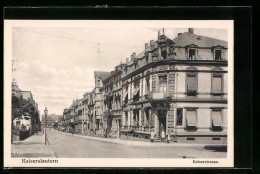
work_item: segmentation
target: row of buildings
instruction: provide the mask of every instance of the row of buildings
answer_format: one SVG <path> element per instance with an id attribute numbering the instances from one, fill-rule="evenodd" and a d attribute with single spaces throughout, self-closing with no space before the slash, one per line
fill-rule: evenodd
<path id="1" fill-rule="evenodd" d="M 70 107 L 64 110 L 61 122 L 68 130 L 73 125 L 76 132 L 92 135 L 135 140 L 149 140 L 153 130 L 158 138 L 161 131 L 165 131 L 170 137 L 171 141 L 180 142 L 221 143 L 227 143 L 227 128 L 228 64 L 228 42 L 195 34 L 193 28 L 189 28 L 187 32 L 178 34 L 177 38 L 171 39 L 159 31 L 157 40 L 152 40 L 144 45 L 144 49 L 140 54 L 132 53 L 130 60 L 127 58 L 125 63 L 121 63 L 115 67 L 113 71 L 109 72 L 94 71 L 95 82 L 95 86 L 93 90 L 84 94 L 83 98 L 75 100 Z"/>

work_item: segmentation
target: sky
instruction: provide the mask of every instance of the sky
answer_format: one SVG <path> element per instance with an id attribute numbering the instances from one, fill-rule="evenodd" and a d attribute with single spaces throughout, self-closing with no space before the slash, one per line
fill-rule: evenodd
<path id="1" fill-rule="evenodd" d="M 38 104 L 40 113 L 43 113 L 44 108 L 47 107 L 50 114 L 62 114 L 64 108 L 69 107 L 74 99 L 82 98 L 84 93 L 90 91 L 94 88 L 94 71 L 112 71 L 120 62 L 124 63 L 126 58 L 130 58 L 130 55 L 135 51 L 137 55 L 144 50 L 145 43 L 149 43 L 152 40 L 156 40 L 158 36 L 158 29 L 162 34 L 162 28 L 151 28 L 121 27 L 113 28 L 99 27 L 93 28 L 89 27 L 12 27 L 12 57 L 17 61 L 14 66 L 16 70 L 13 76 L 15 78 L 20 89 L 26 91 L 31 91 L 35 100 Z M 195 28 L 194 33 L 200 35 L 211 37 L 223 40 L 227 40 L 227 31 L 224 29 L 204 29 Z M 178 33 L 188 32 L 188 28 L 164 28 L 165 35 L 171 39 L 174 39 Z"/>

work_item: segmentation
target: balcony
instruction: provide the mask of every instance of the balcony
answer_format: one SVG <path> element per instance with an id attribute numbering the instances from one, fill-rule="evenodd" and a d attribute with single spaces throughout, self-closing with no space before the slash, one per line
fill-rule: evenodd
<path id="1" fill-rule="evenodd" d="M 146 97 L 146 99 L 166 99 L 170 97 L 171 97 L 170 93 L 165 91 L 161 92 L 163 91 L 150 91 L 149 93 L 145 95 Z"/>

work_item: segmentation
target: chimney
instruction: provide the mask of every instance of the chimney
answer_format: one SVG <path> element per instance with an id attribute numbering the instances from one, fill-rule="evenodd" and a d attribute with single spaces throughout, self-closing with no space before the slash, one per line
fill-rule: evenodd
<path id="1" fill-rule="evenodd" d="M 150 46 L 154 46 L 154 40 L 150 40 Z"/>
<path id="2" fill-rule="evenodd" d="M 148 43 L 145 43 L 145 49 L 149 48 L 148 47 Z"/>
<path id="3" fill-rule="evenodd" d="M 160 30 L 158 30 L 158 39 L 159 37 L 161 34 L 160 35 Z"/>
<path id="4" fill-rule="evenodd" d="M 126 58 L 126 64 L 129 63 L 129 58 Z"/>
<path id="5" fill-rule="evenodd" d="M 159 47 L 158 46 L 158 42 L 156 41 L 154 45 L 155 48 Z"/>
<path id="6" fill-rule="evenodd" d="M 133 53 L 131 56 L 131 61 L 133 61 L 134 60 Z"/>
<path id="7" fill-rule="evenodd" d="M 178 37 L 182 35 L 182 33 L 178 33 Z"/>
<path id="8" fill-rule="evenodd" d="M 154 49 L 154 40 L 150 40 L 151 51 L 152 50 Z"/>
<path id="9" fill-rule="evenodd" d="M 194 28 L 188 28 L 188 32 L 191 34 L 194 34 Z"/>
<path id="10" fill-rule="evenodd" d="M 136 57 L 136 53 L 134 51 L 133 56 L 134 60 Z"/>

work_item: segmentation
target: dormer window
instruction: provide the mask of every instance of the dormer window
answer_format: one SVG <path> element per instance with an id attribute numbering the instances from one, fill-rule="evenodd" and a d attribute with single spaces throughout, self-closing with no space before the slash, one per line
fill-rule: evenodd
<path id="1" fill-rule="evenodd" d="M 217 60 L 223 60 L 222 54 L 223 52 L 226 48 L 222 46 L 218 45 L 213 47 L 212 48 L 213 56 L 213 60 L 219 61 Z"/>
<path id="2" fill-rule="evenodd" d="M 195 57 L 196 49 L 189 49 L 188 55 L 189 54 L 188 56 L 189 60 L 195 60 Z"/>
<path id="3" fill-rule="evenodd" d="M 221 60 L 221 58 L 222 50 L 215 50 L 215 60 Z"/>
<path id="4" fill-rule="evenodd" d="M 166 59 L 167 57 L 167 48 L 165 47 L 163 47 L 161 51 L 161 55 L 162 59 Z"/>

